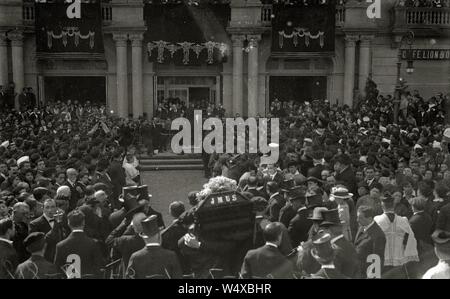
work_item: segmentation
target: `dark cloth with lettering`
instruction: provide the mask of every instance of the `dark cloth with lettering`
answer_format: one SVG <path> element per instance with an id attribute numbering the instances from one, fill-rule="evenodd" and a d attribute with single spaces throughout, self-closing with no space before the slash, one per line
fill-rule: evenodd
<path id="1" fill-rule="evenodd" d="M 146 246 L 146 247 L 132 254 L 126 274 L 126 278 L 137 279 L 153 278 L 156 279 L 178 279 L 182 278 L 182 271 L 176 254 L 172 251 L 165 249 L 160 246 Z"/>
<path id="2" fill-rule="evenodd" d="M 62 278 L 62 273 L 57 269 L 55 265 L 47 261 L 44 257 L 36 255 L 31 255 L 31 257 L 26 261 L 20 264 L 17 268 L 15 275 L 15 279 L 53 279 Z"/>
<path id="3" fill-rule="evenodd" d="M 99 244 L 94 239 L 90 238 L 83 232 L 77 231 L 78 232 L 73 232 L 64 240 L 58 243 L 56 247 L 55 264 L 59 269 L 68 263 L 70 263 L 69 259 L 71 255 L 76 255 L 79 257 L 81 264 L 80 274 L 81 278 L 101 278 L 100 270 L 104 263 Z"/>
<path id="4" fill-rule="evenodd" d="M 276 246 L 266 245 L 248 252 L 244 259 L 241 270 L 241 274 L 243 278 L 274 278 L 283 279 L 293 278 L 293 265 L 280 251 Z"/>

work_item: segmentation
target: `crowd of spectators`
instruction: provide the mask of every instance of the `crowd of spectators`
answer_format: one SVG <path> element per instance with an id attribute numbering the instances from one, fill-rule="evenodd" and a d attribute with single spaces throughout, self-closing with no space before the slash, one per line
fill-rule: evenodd
<path id="1" fill-rule="evenodd" d="M 160 146 L 155 121 L 122 119 L 108 114 L 104 106 L 73 102 L 49 104 L 42 108 L 29 107 L 21 112 L 5 107 L 0 112 L 0 246 L 0 278 L 41 278 L 60 277 L 69 253 L 75 250 L 84 260 L 79 277 L 102 277 L 111 266 L 107 263 L 119 258 L 120 266 L 114 275 L 131 278 L 193 276 L 198 278 L 217 277 L 211 270 L 220 269 L 221 276 L 292 278 L 299 277 L 338 278 L 397 277 L 403 278 L 434 277 L 448 271 L 450 232 L 450 168 L 448 114 L 448 96 L 440 94 L 425 100 L 417 91 L 402 94 L 397 125 L 393 123 L 395 110 L 391 96 L 380 96 L 374 88 L 367 88 L 365 97 L 356 101 L 354 108 L 317 100 L 301 103 L 273 100 L 268 116 L 280 118 L 280 143 L 271 145 L 280 148 L 280 158 L 276 164 L 262 165 L 259 154 L 204 154 L 205 171 L 211 178 L 201 191 L 192 191 L 188 197 L 191 208 L 187 210 L 179 198 L 170 204 L 170 213 L 174 220 L 166 229 L 160 213 L 150 207 L 148 198 L 139 198 L 139 211 L 130 205 L 130 199 L 123 197 L 123 187 L 141 184 L 137 149 L 143 143 L 147 149 Z M 200 235 L 193 216 L 205 198 L 214 191 L 239 191 L 253 204 L 256 225 L 252 233 L 235 240 L 212 240 Z M 367 273 L 367 256 L 377 254 L 381 261 L 380 275 Z M 161 251 L 142 251 L 144 247 L 162 246 Z M 439 268 L 430 268 L 439 261 Z M 30 272 L 30 265 L 39 269 Z"/>

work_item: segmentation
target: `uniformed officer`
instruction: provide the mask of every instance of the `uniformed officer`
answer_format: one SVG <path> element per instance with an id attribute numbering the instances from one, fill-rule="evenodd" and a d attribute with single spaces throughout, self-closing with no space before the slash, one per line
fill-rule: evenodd
<path id="1" fill-rule="evenodd" d="M 33 232 L 27 236 L 27 237 L 24 241 L 24 245 L 26 249 L 31 255 L 29 259 L 19 265 L 14 276 L 18 279 L 49 279 L 62 278 L 61 271 L 58 271 L 55 265 L 47 261 L 44 257 L 45 245 L 46 245 L 45 238 L 45 234 L 41 232 Z"/>

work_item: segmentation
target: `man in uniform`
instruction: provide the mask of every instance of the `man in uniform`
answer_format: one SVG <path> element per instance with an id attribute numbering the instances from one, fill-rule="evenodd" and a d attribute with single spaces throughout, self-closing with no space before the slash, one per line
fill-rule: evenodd
<path id="1" fill-rule="evenodd" d="M 135 279 L 156 278 L 163 278 L 178 279 L 182 277 L 182 273 L 179 261 L 175 253 L 172 251 L 162 248 L 160 244 L 161 240 L 160 227 L 158 226 L 157 215 L 153 215 L 142 221 L 142 237 L 146 244 L 144 248 L 132 254 L 126 273 L 127 278 Z"/>
<path id="2" fill-rule="evenodd" d="M 28 236 L 24 241 L 24 245 L 28 252 L 30 252 L 31 256 L 29 259 L 19 265 L 14 276 L 19 279 L 47 279 L 56 278 L 60 275 L 60 271 L 51 263 L 44 258 L 45 244 L 46 246 L 45 238 L 45 234 L 41 232 L 31 232 Z"/>
<path id="3" fill-rule="evenodd" d="M 350 278 L 343 274 L 338 270 L 334 264 L 336 253 L 331 244 L 331 235 L 321 230 L 316 236 L 313 242 L 313 247 L 311 250 L 311 254 L 317 262 L 321 265 L 321 269 L 317 272 L 311 276 L 311 278 L 318 279 L 345 279 Z"/>

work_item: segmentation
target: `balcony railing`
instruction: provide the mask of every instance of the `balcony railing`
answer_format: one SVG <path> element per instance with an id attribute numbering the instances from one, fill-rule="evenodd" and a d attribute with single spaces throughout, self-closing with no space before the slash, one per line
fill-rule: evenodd
<path id="1" fill-rule="evenodd" d="M 426 28 L 450 28 L 450 8 L 439 8 L 417 7 L 396 7 L 394 11 L 395 19 L 395 27 L 399 28 L 403 27 Z"/>
<path id="2" fill-rule="evenodd" d="M 25 25 L 33 25 L 35 20 L 35 6 L 34 2 L 26 1 L 23 5 L 23 21 Z M 102 17 L 104 25 L 108 25 L 112 20 L 112 8 L 110 3 L 102 3 Z"/>
<path id="3" fill-rule="evenodd" d="M 263 26 L 271 26 L 273 13 L 272 5 L 268 4 L 264 4 L 262 8 L 261 13 L 261 22 Z M 345 22 L 345 6 L 343 5 L 337 5 L 336 8 L 336 16 L 335 18 L 336 26 L 341 27 Z"/>

